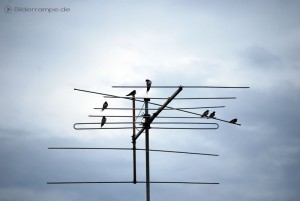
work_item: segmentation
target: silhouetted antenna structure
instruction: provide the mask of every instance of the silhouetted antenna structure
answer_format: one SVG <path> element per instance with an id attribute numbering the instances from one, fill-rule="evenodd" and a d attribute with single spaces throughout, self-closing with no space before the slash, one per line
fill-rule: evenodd
<path id="1" fill-rule="evenodd" d="M 189 129 L 194 130 L 215 130 L 219 128 L 219 123 L 177 121 L 153 121 L 156 119 L 178 119 L 215 120 L 241 126 L 241 124 L 237 123 L 237 119 L 227 120 L 221 119 L 216 117 L 215 112 L 209 113 L 209 109 L 217 109 L 226 107 L 224 106 L 213 106 L 191 107 L 172 107 L 168 106 L 170 102 L 178 100 L 194 100 L 225 99 L 236 99 L 236 97 L 189 97 L 177 98 L 177 95 L 185 88 L 190 88 L 194 89 L 198 88 L 205 89 L 203 88 L 214 89 L 218 88 L 223 89 L 244 89 L 249 87 L 208 86 L 151 86 L 152 82 L 150 80 L 146 80 L 146 86 L 113 86 L 113 88 L 146 88 L 148 93 L 151 88 L 176 88 L 177 90 L 169 97 L 135 97 L 136 91 L 134 90 L 126 96 L 121 96 L 98 92 L 79 89 L 73 89 L 82 92 L 100 95 L 108 99 L 112 98 L 123 99 L 132 101 L 132 107 L 110 107 L 106 101 L 104 103 L 102 107 L 95 107 L 94 109 L 103 111 L 106 110 L 131 110 L 133 115 L 90 115 L 88 117 L 101 118 L 101 121 L 95 122 L 76 123 L 72 126 L 75 130 L 114 129 L 124 130 L 128 129 L 132 130 L 132 148 L 112 147 L 50 147 L 47 149 L 58 150 L 104 150 L 127 151 L 131 151 L 133 159 L 133 177 L 132 181 L 70 181 L 46 182 L 49 184 L 126 184 L 130 183 L 135 184 L 146 184 L 146 201 L 150 201 L 150 184 L 192 184 L 196 185 L 203 184 L 220 184 L 217 182 L 202 182 L 180 181 L 154 181 L 150 180 L 150 159 L 149 152 L 159 152 L 179 154 L 187 154 L 207 156 L 220 156 L 216 154 L 193 152 L 156 149 L 150 149 L 149 144 L 149 129 L 185 130 Z M 146 165 L 146 177 L 145 181 L 137 180 L 136 169 L 137 171 L 136 158 L 136 151 L 145 151 Z M 160 113 L 164 110 L 168 110 L 186 113 L 190 116 L 161 116 Z M 145 136 L 145 148 L 136 148 L 136 142 L 143 132 Z M 107 121 L 107 118 L 118 118 L 120 119 L 127 118 L 127 121 Z M 160 104 L 149 101 L 152 100 L 166 100 L 164 104 Z M 200 113 L 189 111 L 190 110 L 197 110 L 200 109 L 206 109 L 206 111 Z M 136 102 L 142 102 L 144 105 L 140 108 L 136 108 Z M 160 107 L 157 108 L 149 108 L 149 104 Z M 136 110 L 141 110 L 138 115 L 135 114 Z M 155 111 L 152 115 L 148 112 L 153 110 Z M 143 109 L 144 112 L 141 116 L 140 114 Z M 138 118 L 140 118 L 141 122 L 137 122 Z M 129 117 L 133 121 L 128 121 Z"/>

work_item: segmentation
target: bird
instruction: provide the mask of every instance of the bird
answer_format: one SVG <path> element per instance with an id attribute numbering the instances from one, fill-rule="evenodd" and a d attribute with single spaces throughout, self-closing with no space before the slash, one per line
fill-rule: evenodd
<path id="1" fill-rule="evenodd" d="M 108 107 L 108 103 L 105 101 L 102 108 L 102 110 L 103 112 L 105 108 L 106 109 Z"/>
<path id="2" fill-rule="evenodd" d="M 208 113 L 209 115 L 209 110 L 207 110 L 201 115 L 202 119 L 203 117 L 207 117 Z"/>
<path id="3" fill-rule="evenodd" d="M 133 90 L 133 91 L 126 95 L 127 96 L 135 96 L 136 92 L 136 90 Z"/>
<path id="4" fill-rule="evenodd" d="M 148 93 L 151 87 L 152 82 L 150 81 L 152 80 L 146 79 L 147 92 L 146 90 L 147 94 Z"/>
<path id="5" fill-rule="evenodd" d="M 229 123 L 236 124 L 237 122 L 237 118 L 235 118 L 230 121 L 229 122 Z"/>
<path id="6" fill-rule="evenodd" d="M 101 123 L 101 128 L 106 122 L 106 117 L 104 116 L 103 115 Z"/>
<path id="7" fill-rule="evenodd" d="M 215 111 L 213 112 L 209 115 L 209 118 L 214 118 L 215 114 Z"/>

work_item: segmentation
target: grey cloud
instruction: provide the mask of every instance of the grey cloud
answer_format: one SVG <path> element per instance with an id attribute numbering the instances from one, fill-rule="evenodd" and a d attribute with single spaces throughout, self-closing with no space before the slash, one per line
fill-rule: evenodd
<path id="1" fill-rule="evenodd" d="M 275 68 L 282 67 L 282 59 L 277 55 L 273 53 L 269 50 L 266 48 L 257 46 L 253 46 L 248 48 L 242 52 L 241 53 L 242 63 L 246 63 L 249 67 L 262 70 L 270 69 Z"/>
<path id="2" fill-rule="evenodd" d="M 71 200 L 78 201 L 83 199 L 84 197 L 80 196 L 79 193 L 66 190 L 58 190 L 60 189 L 52 190 L 36 190 L 31 188 L 11 187 L 8 187 L 4 188 L 0 188 L 0 193 L 1 195 L 0 200 L 10 201 L 21 200 L 25 201 L 38 200 L 42 200 L 46 201 L 57 200 L 66 201 Z"/>

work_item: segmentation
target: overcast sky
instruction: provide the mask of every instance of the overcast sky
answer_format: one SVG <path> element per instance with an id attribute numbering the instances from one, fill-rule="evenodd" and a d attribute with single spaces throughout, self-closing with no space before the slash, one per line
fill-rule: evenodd
<path id="1" fill-rule="evenodd" d="M 132 89 L 114 89 L 112 85 L 145 85 L 145 79 L 151 79 L 154 85 L 250 86 L 250 89 L 183 89 L 178 97 L 216 97 L 220 96 L 237 97 L 233 100 L 198 100 L 174 101 L 169 105 L 178 107 L 227 106 L 215 110 L 217 117 L 227 120 L 238 118 L 239 126 L 213 120 L 200 119 L 192 121 L 219 123 L 219 130 L 150 130 L 150 148 L 219 154 L 219 157 L 201 156 L 151 152 L 151 181 L 188 181 L 219 182 L 219 185 L 151 184 L 151 201 L 209 200 L 214 201 L 249 200 L 266 201 L 298 201 L 300 197 L 300 128 L 299 124 L 300 116 L 300 2 L 291 0 L 255 1 L 203 1 L 199 0 L 129 1 L 66 1 L 35 1 L 3 0 L 0 4 L 0 69 L 0 201 L 56 200 L 61 201 L 97 200 L 110 201 L 124 200 L 139 201 L 145 199 L 145 184 L 119 184 L 47 185 L 50 181 L 132 181 L 132 153 L 128 151 L 70 150 L 48 150 L 48 147 L 131 147 L 131 130 L 97 130 L 79 131 L 72 129 L 75 122 L 98 122 L 102 119 L 88 118 L 90 114 L 102 114 L 92 108 L 101 106 L 106 99 L 111 107 L 131 107 L 131 102 L 127 100 L 108 100 L 99 95 L 73 91 L 76 88 L 126 96 Z M 169 97 L 176 89 L 152 89 L 147 95 L 144 89 L 137 89 L 137 96 L 158 97 Z M 145 181 L 145 161 L 144 152 L 138 152 L 138 180 Z M 130 115 L 131 111 L 118 111 L 107 110 L 102 113 L 106 115 L 119 114 Z M 186 116 L 185 113 L 164 111 L 161 115 Z M 137 143 L 138 148 L 144 148 L 144 137 L 140 136 Z M 200 108 L 194 112 L 203 113 Z M 53 12 L 56 7 L 61 12 Z M 117 120 L 108 118 L 108 122 Z"/>

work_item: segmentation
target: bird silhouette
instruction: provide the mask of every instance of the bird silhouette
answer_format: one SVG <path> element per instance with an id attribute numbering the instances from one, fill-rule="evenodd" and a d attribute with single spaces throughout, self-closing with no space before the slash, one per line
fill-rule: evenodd
<path id="1" fill-rule="evenodd" d="M 151 87 L 152 82 L 150 81 L 152 80 L 146 79 L 147 92 L 146 90 L 147 94 L 148 93 Z"/>
<path id="2" fill-rule="evenodd" d="M 101 128 L 106 122 L 106 118 L 107 117 L 103 116 L 101 122 Z"/>
<path id="3" fill-rule="evenodd" d="M 213 112 L 209 115 L 209 118 L 214 118 L 215 116 L 215 111 Z"/>
<path id="4" fill-rule="evenodd" d="M 237 122 L 237 118 L 235 118 L 230 121 L 229 122 L 229 123 L 236 124 Z"/>
<path id="5" fill-rule="evenodd" d="M 126 95 L 127 96 L 135 96 L 136 92 L 136 90 L 133 90 L 133 91 Z"/>
<path id="6" fill-rule="evenodd" d="M 203 117 L 207 117 L 208 113 L 209 115 L 209 110 L 207 110 L 201 115 L 202 119 Z"/>
<path id="7" fill-rule="evenodd" d="M 108 103 L 105 101 L 104 103 L 101 111 L 105 111 L 103 110 L 106 109 L 108 107 Z"/>

